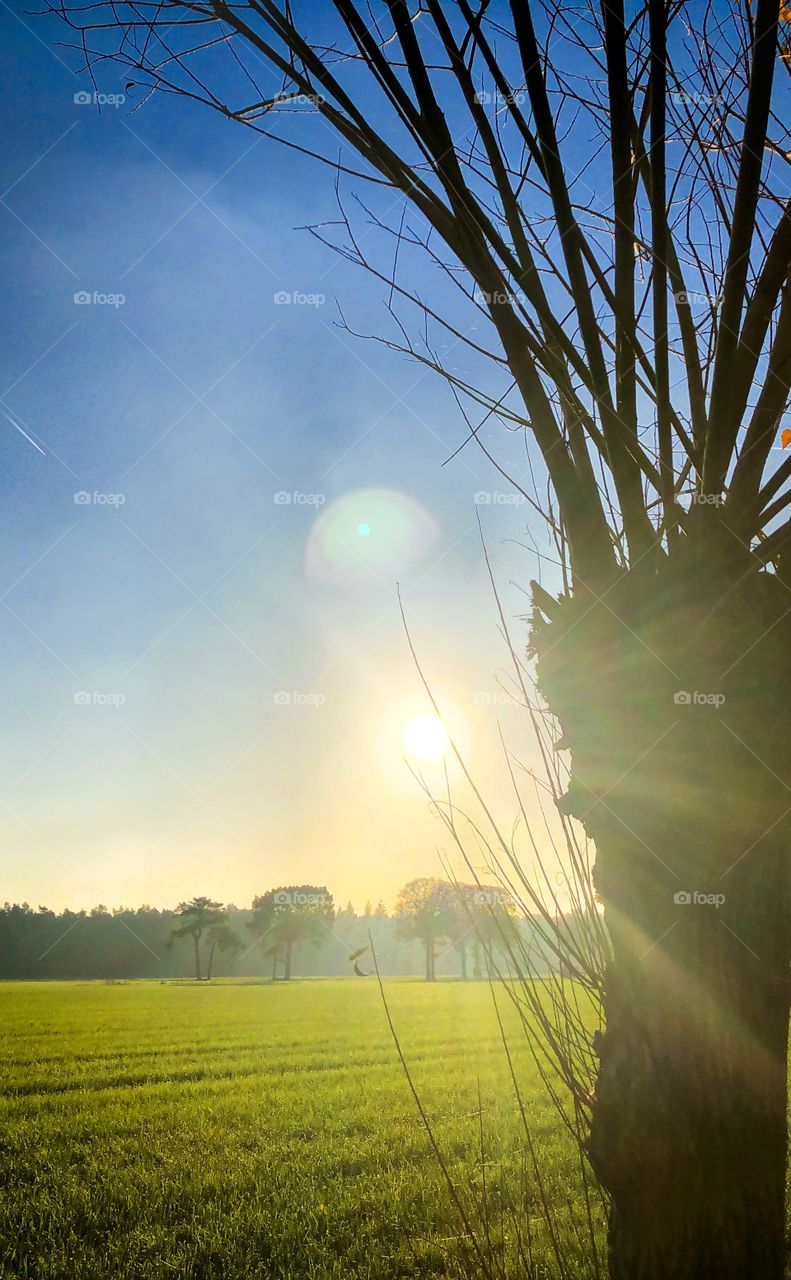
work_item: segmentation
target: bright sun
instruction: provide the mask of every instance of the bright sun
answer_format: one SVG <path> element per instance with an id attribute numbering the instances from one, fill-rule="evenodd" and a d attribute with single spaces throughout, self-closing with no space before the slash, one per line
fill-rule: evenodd
<path id="1" fill-rule="evenodd" d="M 434 714 L 425 714 L 412 717 L 406 724 L 403 731 L 403 744 L 408 754 L 426 760 L 437 759 L 443 755 L 449 746 L 449 738 L 442 721 Z"/>

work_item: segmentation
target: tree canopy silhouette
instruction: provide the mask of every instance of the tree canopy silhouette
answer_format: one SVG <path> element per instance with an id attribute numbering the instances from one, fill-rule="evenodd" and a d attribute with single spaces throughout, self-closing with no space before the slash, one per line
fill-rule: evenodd
<path id="1" fill-rule="evenodd" d="M 194 946 L 195 972 L 196 981 L 200 981 L 202 977 L 201 958 L 201 942 L 205 936 L 211 947 L 207 973 L 206 977 L 211 978 L 211 967 L 215 948 L 219 944 L 222 950 L 232 950 L 238 939 L 228 922 L 228 917 L 221 904 L 202 895 L 191 900 L 180 903 L 176 909 L 177 922 L 170 930 L 168 946 L 183 938 L 191 938 Z"/>
<path id="2" fill-rule="evenodd" d="M 284 980 L 290 980 L 292 975 L 292 960 L 294 949 L 307 942 L 320 942 L 325 938 L 335 918 L 335 911 L 333 899 L 326 886 L 306 885 L 281 886 L 255 898 L 253 902 L 253 918 L 248 926 L 255 936 L 261 949 L 273 958 L 272 978 L 279 978 L 278 965 L 282 958 Z"/>

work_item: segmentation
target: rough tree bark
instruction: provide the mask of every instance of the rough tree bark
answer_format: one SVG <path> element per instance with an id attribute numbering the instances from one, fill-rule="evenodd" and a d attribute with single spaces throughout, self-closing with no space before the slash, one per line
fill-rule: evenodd
<path id="1" fill-rule="evenodd" d="M 706 552 L 624 575 L 601 597 L 566 599 L 549 625 L 539 619 L 533 631 L 540 683 L 572 752 L 572 775 L 562 807 L 580 820 L 597 847 L 595 880 L 613 945 L 605 996 L 606 1029 L 596 1043 L 600 1062 L 588 1153 L 610 1200 L 610 1280 L 781 1280 L 784 1270 L 788 1023 L 789 1019 L 791 738 L 785 721 L 791 693 L 791 593 L 776 577 L 755 571 L 755 561 L 728 536 L 730 548 L 709 539 Z"/>

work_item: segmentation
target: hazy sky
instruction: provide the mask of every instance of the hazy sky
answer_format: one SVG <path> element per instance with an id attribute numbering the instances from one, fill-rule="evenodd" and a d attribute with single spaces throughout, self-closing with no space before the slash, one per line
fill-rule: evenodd
<path id="1" fill-rule="evenodd" d="M 0 625 L 4 706 L 0 732 L 0 837 L 4 898 L 69 908 L 91 902 L 167 904 L 201 892 L 241 904 L 279 882 L 326 882 L 339 901 L 391 900 L 406 878 L 437 872 L 442 831 L 403 762 L 403 725 L 428 709 L 401 627 L 397 582 L 424 667 L 478 778 L 511 820 L 497 738 L 499 715 L 516 750 L 530 754 L 530 727 L 514 708 L 491 704 L 504 654 L 477 532 L 475 494 L 494 494 L 479 510 L 510 615 L 528 607 L 511 578 L 526 588 L 538 565 L 527 543 L 537 524 L 473 445 L 445 467 L 467 430 L 443 383 L 412 362 L 341 331 L 336 299 L 352 327 L 369 332 L 386 327 L 382 287 L 297 228 L 337 217 L 331 173 L 198 107 L 159 98 L 132 114 L 130 102 L 102 109 L 75 101 L 77 58 L 55 47 L 58 31 L 3 7 L 2 195 L 4 302 L 0 435 L 3 537 L 0 541 Z M 500 456 L 524 468 L 520 443 L 498 431 Z M 515 637 L 524 646 L 527 625 L 516 622 Z"/>

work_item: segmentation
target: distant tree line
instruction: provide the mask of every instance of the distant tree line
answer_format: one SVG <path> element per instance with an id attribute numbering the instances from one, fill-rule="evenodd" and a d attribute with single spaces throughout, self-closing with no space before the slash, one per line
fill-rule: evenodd
<path id="1" fill-rule="evenodd" d="M 372 976 L 375 961 L 384 976 L 422 974 L 429 982 L 438 977 L 483 978 L 504 958 L 510 929 L 530 934 L 532 923 L 519 919 L 510 898 L 495 886 L 459 885 L 426 876 L 411 881 L 400 891 L 392 915 L 381 902 L 358 913 L 350 903 L 339 909 L 326 886 L 303 885 L 280 886 L 255 897 L 249 910 L 198 896 L 167 911 L 146 905 L 136 908 L 98 906 L 77 911 L 5 903 L 0 913 L 0 979 L 120 980 L 145 978 L 209 980 L 216 976 L 263 977 L 279 981 L 301 976 Z"/>

